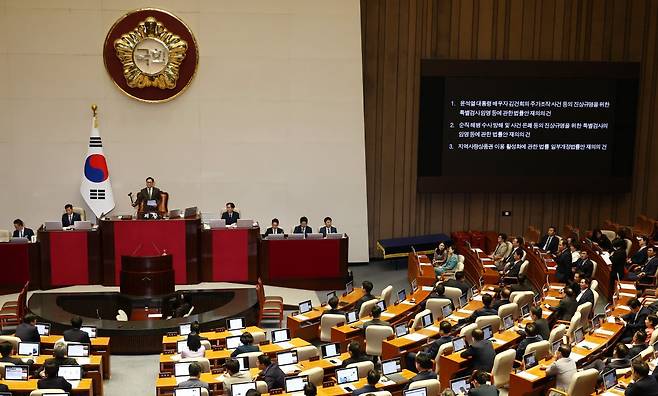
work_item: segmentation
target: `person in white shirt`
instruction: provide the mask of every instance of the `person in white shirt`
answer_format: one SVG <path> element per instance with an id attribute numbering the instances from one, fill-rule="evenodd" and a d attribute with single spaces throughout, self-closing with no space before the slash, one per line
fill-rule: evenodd
<path id="1" fill-rule="evenodd" d="M 187 342 L 186 347 L 181 353 L 181 358 L 187 358 L 204 357 L 205 353 L 205 347 L 201 344 L 201 340 L 199 335 L 193 334 L 189 334 L 187 338 Z"/>
<path id="2" fill-rule="evenodd" d="M 562 344 L 557 350 L 554 355 L 555 360 L 549 367 L 542 366 L 541 368 L 546 370 L 546 374 L 549 376 L 554 376 L 556 379 L 556 389 L 566 391 L 572 379 L 572 377 L 577 371 L 577 369 L 575 361 L 569 357 L 571 353 L 571 349 L 569 345 Z M 553 392 L 552 395 L 559 395 L 559 393 Z"/>

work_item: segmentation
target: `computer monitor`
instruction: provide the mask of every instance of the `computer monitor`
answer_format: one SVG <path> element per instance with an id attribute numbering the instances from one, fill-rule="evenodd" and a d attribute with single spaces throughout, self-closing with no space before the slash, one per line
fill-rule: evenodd
<path id="1" fill-rule="evenodd" d="M 68 381 L 78 381 L 82 379 L 82 367 L 77 365 L 60 365 L 58 371 L 58 376 L 62 377 Z"/>
<path id="2" fill-rule="evenodd" d="M 376 306 L 378 306 L 381 310 L 382 312 L 386 310 L 386 304 L 384 300 L 379 300 L 378 302 L 377 300 Z"/>
<path id="3" fill-rule="evenodd" d="M 492 325 L 487 325 L 481 328 L 484 334 L 484 339 L 488 339 L 493 338 L 493 330 Z"/>
<path id="4" fill-rule="evenodd" d="M 246 322 L 244 317 L 240 317 L 236 318 L 230 318 L 226 320 L 226 326 L 229 331 L 237 330 L 241 330 L 246 328 Z"/>
<path id="5" fill-rule="evenodd" d="M 308 375 L 303 376 L 289 377 L 285 379 L 285 389 L 286 393 L 301 392 L 304 388 L 308 381 Z"/>
<path id="6" fill-rule="evenodd" d="M 400 324 L 396 325 L 394 329 L 396 337 L 401 337 L 408 334 L 409 332 L 409 330 L 404 322 Z"/>
<path id="7" fill-rule="evenodd" d="M 337 369 L 336 372 L 336 376 L 338 385 L 354 382 L 358 381 L 358 371 L 357 367 L 349 367 L 351 368 Z"/>
<path id="8" fill-rule="evenodd" d="M 187 340 L 185 339 L 186 340 L 181 340 L 177 341 L 177 353 L 182 353 L 185 349 L 187 346 Z"/>
<path id="9" fill-rule="evenodd" d="M 271 331 L 271 340 L 273 343 L 277 343 L 286 342 L 291 340 L 290 331 L 289 329 L 282 329 L 278 330 L 275 330 Z"/>
<path id="10" fill-rule="evenodd" d="M 326 304 L 328 305 L 330 299 L 334 297 L 337 297 L 337 295 L 336 291 L 333 291 L 326 294 Z"/>
<path id="11" fill-rule="evenodd" d="M 281 352 L 277 353 L 277 363 L 280 367 L 281 366 L 289 365 L 298 363 L 298 357 L 296 349 L 291 351 Z"/>
<path id="12" fill-rule="evenodd" d="M 202 392 L 200 387 L 192 387 L 190 388 L 175 388 L 174 391 L 174 396 L 201 396 Z M 255 387 L 255 382 L 254 385 Z M 240 395 L 243 396 L 245 395 Z"/>
<path id="13" fill-rule="evenodd" d="M 97 336 L 97 330 L 96 326 L 83 326 L 82 325 L 81 330 L 87 333 L 90 338 L 96 338 Z"/>
<path id="14" fill-rule="evenodd" d="M 191 327 L 192 323 L 182 323 L 184 324 L 179 324 L 179 335 L 184 336 L 188 335 L 191 331 Z"/>
<path id="15" fill-rule="evenodd" d="M 427 327 L 432 325 L 433 323 L 433 319 L 432 314 L 431 312 L 426 314 L 421 317 L 421 322 L 423 327 Z"/>
<path id="16" fill-rule="evenodd" d="M 450 389 L 456 394 L 462 394 L 466 395 L 470 389 L 471 386 L 470 381 L 470 377 L 466 376 L 467 377 L 462 377 L 450 380 Z"/>
<path id="17" fill-rule="evenodd" d="M 597 329 L 601 326 L 602 322 L 604 319 L 604 315 L 600 314 L 598 314 L 592 318 L 592 327 L 593 329 Z"/>
<path id="18" fill-rule="evenodd" d="M 50 334 L 50 324 L 48 323 L 39 323 L 39 321 L 36 325 L 38 331 L 40 336 L 49 336 Z"/>
<path id="19" fill-rule="evenodd" d="M 406 300 L 406 291 L 407 290 L 403 289 L 397 292 L 398 301 L 401 302 L 405 300 Z"/>
<path id="20" fill-rule="evenodd" d="M 465 307 L 468 303 L 468 298 L 466 293 L 465 293 L 461 295 L 459 299 L 460 306 L 461 308 Z"/>
<path id="21" fill-rule="evenodd" d="M 298 304 L 299 314 L 303 314 L 311 311 L 312 309 L 312 305 L 311 300 L 307 300 Z"/>
<path id="22" fill-rule="evenodd" d="M 562 343 L 561 339 L 556 341 L 554 341 L 551 345 L 551 350 L 553 354 L 558 350 Z"/>
<path id="23" fill-rule="evenodd" d="M 402 370 L 401 364 L 401 360 L 398 357 L 397 359 L 393 359 L 387 360 L 381 362 L 382 368 L 382 373 L 385 375 L 389 375 L 401 372 Z"/>
<path id="24" fill-rule="evenodd" d="M 414 278 L 411 282 L 411 287 L 412 293 L 415 293 L 417 291 L 418 287 L 417 280 L 415 279 Z"/>
<path id="25" fill-rule="evenodd" d="M 356 322 L 359 320 L 357 311 L 350 311 L 346 313 L 346 320 L 347 324 L 351 324 Z"/>
<path id="26" fill-rule="evenodd" d="M 240 367 L 240 371 L 248 371 L 250 367 L 249 366 L 249 358 L 246 356 L 241 356 L 243 357 L 238 357 L 234 358 L 239 362 Z"/>
<path id="27" fill-rule="evenodd" d="M 574 332 L 574 343 L 577 344 L 584 340 L 584 331 L 582 327 L 578 327 Z"/>
<path id="28" fill-rule="evenodd" d="M 240 340 L 241 336 L 232 336 L 226 338 L 226 348 L 230 350 L 231 350 L 235 349 L 241 345 L 241 341 Z"/>
<path id="29" fill-rule="evenodd" d="M 536 356 L 534 352 L 529 352 L 531 353 L 528 353 L 523 356 L 524 370 L 527 370 L 537 365 L 538 363 Z"/>
<path id="30" fill-rule="evenodd" d="M 75 343 L 67 343 L 67 357 L 89 357 L 90 346 L 89 344 Z"/>
<path id="31" fill-rule="evenodd" d="M 508 315 L 503 318 L 503 329 L 506 330 L 507 330 L 513 327 L 514 325 L 513 315 Z"/>
<path id="32" fill-rule="evenodd" d="M 7 380 L 23 381 L 27 381 L 29 376 L 29 366 L 25 365 L 6 365 L 5 368 L 5 372 L 4 379 Z"/>
<path id="33" fill-rule="evenodd" d="M 534 304 L 539 304 L 539 301 L 540 303 L 542 297 L 541 294 L 537 293 L 535 294 L 534 295 L 533 300 Z"/>
<path id="34" fill-rule="evenodd" d="M 348 294 L 352 292 L 354 289 L 354 285 L 353 281 L 350 281 L 346 283 L 346 291 Z"/>
<path id="35" fill-rule="evenodd" d="M 231 392 L 232 396 L 245 396 L 248 390 L 252 390 L 250 389 L 256 390 L 256 383 L 252 381 L 253 382 L 235 383 L 231 384 Z"/>
<path id="36" fill-rule="evenodd" d="M 617 385 L 617 380 L 616 371 L 617 370 L 613 369 L 603 373 L 602 378 L 605 391 Z"/>
<path id="37" fill-rule="evenodd" d="M 18 355 L 25 356 L 38 356 L 39 354 L 40 348 L 40 344 L 39 343 L 29 342 L 19 342 L 18 345 Z"/>
<path id="38" fill-rule="evenodd" d="M 323 359 L 324 358 L 329 358 L 338 356 L 341 354 L 340 347 L 340 343 L 331 343 L 329 344 L 325 344 L 321 346 L 321 351 Z"/>
<path id="39" fill-rule="evenodd" d="M 524 317 L 529 316 L 530 314 L 530 308 L 529 304 L 526 304 L 521 307 L 521 316 Z"/>
<path id="40" fill-rule="evenodd" d="M 444 318 L 445 318 L 451 315 L 453 310 L 452 304 L 447 304 L 442 307 L 442 313 Z"/>
<path id="41" fill-rule="evenodd" d="M 178 362 L 174 363 L 174 375 L 177 377 L 188 377 L 189 375 L 189 366 L 194 362 Z"/>
<path id="42" fill-rule="evenodd" d="M 421 387 L 423 388 L 418 388 L 410 390 L 404 390 L 403 392 L 403 396 L 427 396 L 427 388 L 425 387 Z"/>
<path id="43" fill-rule="evenodd" d="M 454 353 L 459 352 L 467 348 L 465 337 L 461 336 L 462 337 L 457 337 L 453 339 L 452 344 L 453 342 L 453 351 Z"/>
<path id="44" fill-rule="evenodd" d="M 471 295 L 474 296 L 478 295 L 479 291 L 479 290 L 477 286 L 473 286 L 471 289 Z"/>

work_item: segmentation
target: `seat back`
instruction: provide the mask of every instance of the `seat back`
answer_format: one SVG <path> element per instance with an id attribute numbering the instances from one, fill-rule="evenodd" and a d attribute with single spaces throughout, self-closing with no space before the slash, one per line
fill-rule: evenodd
<path id="1" fill-rule="evenodd" d="M 597 270 L 598 263 L 596 261 L 592 260 L 591 261 L 593 265 L 592 272 L 592 279 L 595 275 Z M 598 282 L 597 283 L 598 285 Z"/>
<path id="2" fill-rule="evenodd" d="M 651 355 L 653 355 L 654 351 L 654 350 L 653 346 L 648 346 L 648 347 L 641 351 L 640 354 L 639 353 L 641 359 L 644 360 Z"/>
<path id="3" fill-rule="evenodd" d="M 395 334 L 392 328 L 388 326 L 376 325 L 371 325 L 366 328 L 365 334 L 366 342 L 366 354 L 373 356 L 380 356 L 382 348 L 382 341 Z"/>
<path id="4" fill-rule="evenodd" d="M 117 321 L 128 321 L 128 317 L 125 311 L 121 309 L 120 309 L 116 312 L 118 312 L 116 316 Z"/>
<path id="5" fill-rule="evenodd" d="M 11 343 L 15 353 L 19 352 L 18 351 L 18 343 L 21 342 L 21 339 L 17 337 L 13 336 L 6 335 L 4 336 L 0 336 L 0 343 L 7 342 Z"/>
<path id="6" fill-rule="evenodd" d="M 378 300 L 374 299 L 367 301 L 362 304 L 359 313 L 359 318 L 361 319 L 370 315 Z"/>
<path id="7" fill-rule="evenodd" d="M 201 342 L 201 344 L 207 352 L 212 350 L 212 346 L 209 340 L 203 339 L 199 341 Z"/>
<path id="8" fill-rule="evenodd" d="M 202 372 L 210 372 L 210 364 L 209 359 L 202 357 L 196 357 L 192 358 L 185 358 L 180 360 L 180 362 L 196 362 L 201 366 L 202 370 Z M 252 367 L 251 362 L 250 363 L 250 367 Z"/>
<path id="9" fill-rule="evenodd" d="M 515 303 L 511 303 L 505 304 L 499 307 L 498 311 L 498 315 L 501 320 L 505 317 L 509 315 L 512 315 L 514 320 L 518 319 L 519 315 L 519 306 Z"/>
<path id="10" fill-rule="evenodd" d="M 254 339 L 253 344 L 254 342 L 254 345 L 260 344 L 262 342 L 266 341 L 266 336 L 265 332 L 261 331 L 256 331 L 251 333 Z"/>
<path id="11" fill-rule="evenodd" d="M 537 360 L 540 360 L 550 356 L 551 354 L 551 344 L 547 341 L 539 341 L 527 345 L 525 352 L 526 354 L 529 353 L 534 352 Z"/>
<path id="12" fill-rule="evenodd" d="M 510 373 L 512 372 L 514 361 L 516 354 L 515 349 L 508 349 L 504 351 L 499 353 L 495 356 L 493 365 L 492 370 L 492 382 L 495 386 L 499 388 L 508 385 L 510 380 Z"/>
<path id="13" fill-rule="evenodd" d="M 519 274 L 522 274 L 527 275 L 527 273 L 529 265 L 529 261 L 527 260 L 525 260 L 521 265 L 519 272 Z"/>
<path id="14" fill-rule="evenodd" d="M 86 216 L 86 212 L 84 208 L 80 207 L 73 207 L 72 209 L 74 213 L 75 213 L 79 214 L 82 221 L 86 221 L 87 220 Z"/>
<path id="15" fill-rule="evenodd" d="M 521 292 L 515 292 L 513 293 L 518 293 L 513 300 L 511 298 L 510 301 L 517 304 L 519 311 L 519 315 L 520 313 L 520 309 L 525 305 L 532 305 L 533 300 L 534 296 L 534 292 L 530 291 L 525 291 Z"/>
<path id="16" fill-rule="evenodd" d="M 650 340 L 649 345 L 653 345 L 657 340 L 658 342 L 658 331 L 654 330 L 652 333 Z"/>
<path id="17" fill-rule="evenodd" d="M 596 279 L 593 279 L 591 280 L 590 289 L 595 292 L 598 287 L 598 281 Z"/>
<path id="18" fill-rule="evenodd" d="M 594 302 L 592 310 L 594 310 L 597 305 L 597 304 L 599 300 L 600 295 L 599 294 L 596 290 L 592 290 L 594 297 Z"/>
<path id="19" fill-rule="evenodd" d="M 624 241 L 626 245 L 626 253 L 627 257 L 630 256 L 630 252 L 632 247 L 632 241 L 630 239 L 626 239 L 625 237 Z"/>
<path id="20" fill-rule="evenodd" d="M 388 391 L 375 391 L 377 392 L 373 392 L 369 393 L 369 395 L 378 396 L 392 396 L 392 394 Z"/>
<path id="21" fill-rule="evenodd" d="M 569 395 L 589 395 L 594 393 L 597 381 L 599 376 L 599 372 L 595 369 L 588 369 L 576 373 L 572 378 L 569 388 L 566 393 Z"/>
<path id="22" fill-rule="evenodd" d="M 201 387 L 201 396 L 209 396 L 209 392 L 208 391 L 205 387 Z"/>
<path id="23" fill-rule="evenodd" d="M 451 305 L 451 300 L 444 298 L 431 298 L 426 301 L 426 309 L 431 310 L 432 316 L 435 320 L 442 319 L 443 315 L 442 308 L 447 305 Z"/>
<path id="24" fill-rule="evenodd" d="M 345 322 L 346 320 L 345 316 L 336 314 L 323 314 L 321 318 L 320 325 L 320 340 L 326 342 L 331 342 L 331 329 L 332 327 Z"/>
<path id="25" fill-rule="evenodd" d="M 349 364 L 346 368 L 353 367 L 357 367 L 358 371 L 358 374 L 359 378 L 366 378 L 369 371 L 374 369 L 374 365 L 373 361 L 367 361 L 357 362 Z"/>
<path id="26" fill-rule="evenodd" d="M 461 290 L 459 288 L 451 287 L 445 287 L 445 291 L 444 295 L 452 301 L 454 307 L 459 307 L 459 300 L 462 294 Z"/>
<path id="27" fill-rule="evenodd" d="M 257 295 L 260 309 L 262 310 L 264 305 L 265 300 L 264 287 L 264 286 L 260 277 L 257 280 L 256 287 Z"/>
<path id="28" fill-rule="evenodd" d="M 393 290 L 393 286 L 391 285 L 387 285 L 382 291 L 381 296 L 381 300 L 385 301 L 385 303 L 387 307 L 391 305 L 392 305 L 393 301 L 392 302 Z"/>
<path id="29" fill-rule="evenodd" d="M 580 312 L 577 312 L 572 316 L 569 327 L 567 330 L 566 335 L 571 343 L 574 339 L 574 333 L 577 328 L 580 327 L 581 320 L 581 316 Z"/>
<path id="30" fill-rule="evenodd" d="M 54 394 L 63 394 L 67 393 L 63 390 L 59 389 L 38 389 L 31 391 L 28 396 L 38 396 Z"/>
<path id="31" fill-rule="evenodd" d="M 615 231 L 602 229 L 601 231 L 603 235 L 604 235 L 611 241 L 612 241 L 617 238 L 617 235 Z"/>
<path id="32" fill-rule="evenodd" d="M 421 328 L 423 328 L 422 317 L 427 314 L 432 312 L 428 309 L 426 309 L 421 311 L 414 316 L 413 322 L 411 326 L 412 329 L 417 330 Z"/>
<path id="33" fill-rule="evenodd" d="M 258 357 L 263 353 L 259 351 L 254 351 L 256 352 L 247 352 L 239 354 L 235 357 L 248 357 L 249 367 L 252 368 L 258 367 Z"/>
<path id="34" fill-rule="evenodd" d="M 306 345 L 308 346 L 304 346 L 295 348 L 297 352 L 298 357 L 298 361 L 303 361 L 308 360 L 317 356 L 319 356 L 319 353 L 318 348 L 312 345 Z"/>
<path id="35" fill-rule="evenodd" d="M 302 376 L 307 375 L 310 383 L 313 383 L 317 387 L 321 386 L 323 381 L 324 375 L 324 369 L 320 367 L 314 367 L 309 369 L 301 371 L 298 376 Z"/>
<path id="36" fill-rule="evenodd" d="M 562 324 L 559 324 L 552 329 L 549 336 L 549 344 L 551 345 L 556 341 L 562 339 L 565 335 L 567 330 L 566 325 Z"/>
<path id="37" fill-rule="evenodd" d="M 256 389 L 261 395 L 269 393 L 268 392 L 268 387 L 266 382 L 264 381 L 256 381 Z"/>
<path id="38" fill-rule="evenodd" d="M 435 371 L 438 375 L 440 372 L 440 366 L 439 361 L 440 361 L 439 357 L 442 355 L 446 355 L 452 353 L 453 349 L 453 345 L 450 341 L 446 343 L 442 344 L 439 348 L 437 355 L 437 357 L 435 360 Z"/>
<path id="39" fill-rule="evenodd" d="M 422 388 L 426 388 L 427 390 L 426 394 L 429 396 L 438 396 L 440 391 L 440 382 L 436 379 L 428 379 L 426 380 L 422 380 L 413 382 L 409 384 L 409 390 L 417 389 Z"/>
<path id="40" fill-rule="evenodd" d="M 584 330 L 588 329 L 590 325 L 589 320 L 590 314 L 592 310 L 592 303 L 588 302 L 582 304 L 577 307 L 577 312 L 580 313 L 581 319 L 580 317 L 580 322 L 579 326 L 582 326 Z"/>
<path id="41" fill-rule="evenodd" d="M 4 229 L 0 229 L 0 242 L 7 242 L 10 240 L 12 233 L 8 230 Z"/>
<path id="42" fill-rule="evenodd" d="M 463 327 L 460 331 L 459 335 L 465 337 L 465 339 L 469 345 L 473 344 L 472 331 L 479 327 L 474 323 L 468 325 Z"/>
<path id="43" fill-rule="evenodd" d="M 499 331 L 499 330 L 501 326 L 501 319 L 496 315 L 489 315 L 485 316 L 481 316 L 476 319 L 475 323 L 477 326 L 477 328 L 482 328 L 488 325 L 492 325 L 492 331 L 495 332 Z"/>
<path id="44" fill-rule="evenodd" d="M 5 369 L 4 371 L 5 366 L 11 366 L 15 365 L 13 363 L 5 362 L 0 362 L 0 378 L 2 378 L 4 377 Z"/>

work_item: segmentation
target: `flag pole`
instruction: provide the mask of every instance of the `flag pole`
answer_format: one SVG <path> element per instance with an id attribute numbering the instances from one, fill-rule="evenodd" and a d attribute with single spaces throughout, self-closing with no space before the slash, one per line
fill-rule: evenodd
<path id="1" fill-rule="evenodd" d="M 95 104 L 93 104 L 92 103 L 91 108 L 93 115 L 94 128 L 98 128 L 97 114 L 98 106 Z"/>

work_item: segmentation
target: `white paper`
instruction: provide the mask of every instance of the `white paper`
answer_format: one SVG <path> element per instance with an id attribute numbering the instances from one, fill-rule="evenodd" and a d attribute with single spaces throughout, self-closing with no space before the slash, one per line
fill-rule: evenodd
<path id="1" fill-rule="evenodd" d="M 475 252 L 481 252 L 483 251 L 479 248 L 473 248 L 472 250 Z"/>
<path id="2" fill-rule="evenodd" d="M 565 286 L 560 286 L 552 285 L 549 287 L 554 290 L 560 290 Z"/>
<path id="3" fill-rule="evenodd" d="M 480 294 L 476 295 L 478 296 L 474 296 L 472 300 L 477 301 L 482 301 L 482 295 Z"/>
<path id="4" fill-rule="evenodd" d="M 560 299 L 556 297 L 551 296 L 548 296 L 544 297 L 544 300 L 550 300 L 559 301 Z"/>
<path id="5" fill-rule="evenodd" d="M 598 329 L 594 331 L 595 334 L 599 334 L 607 336 L 611 336 L 615 334 L 614 332 L 607 330 L 602 329 Z M 613 320 L 614 322 L 614 319 Z"/>
<path id="6" fill-rule="evenodd" d="M 289 342 L 281 342 L 279 343 L 275 343 L 275 345 L 276 345 L 283 349 L 290 349 L 294 348 L 294 345 Z"/>
<path id="7" fill-rule="evenodd" d="M 502 345 L 507 343 L 508 342 L 500 339 L 495 338 L 491 338 L 490 341 L 494 343 L 500 344 Z"/>
<path id="8" fill-rule="evenodd" d="M 445 319 L 447 319 L 457 321 L 461 319 L 463 319 L 463 317 L 452 314 L 450 315 Z"/>
<path id="9" fill-rule="evenodd" d="M 583 359 L 585 357 L 582 355 L 578 354 L 572 351 L 569 357 L 576 362 L 577 362 Z"/>
<path id="10" fill-rule="evenodd" d="M 550 270 L 555 270 L 558 268 L 555 266 L 547 266 L 547 269 Z"/>
<path id="11" fill-rule="evenodd" d="M 635 290 L 635 286 L 632 284 L 622 283 L 618 284 L 620 285 L 621 289 L 631 290 Z"/>
<path id="12" fill-rule="evenodd" d="M 473 313 L 473 310 L 463 309 L 459 309 L 458 312 L 470 315 L 471 314 Z"/>
<path id="13" fill-rule="evenodd" d="M 429 286 L 422 286 L 421 290 L 424 291 L 432 291 L 433 289 L 433 287 Z"/>
<path id="14" fill-rule="evenodd" d="M 73 389 L 77 389 L 79 386 L 81 381 L 77 380 L 66 380 L 71 384 L 72 388 Z"/>
<path id="15" fill-rule="evenodd" d="M 539 377 L 535 375 L 525 371 L 521 371 L 516 373 L 516 375 L 528 380 L 533 381 L 539 378 Z"/>
<path id="16" fill-rule="evenodd" d="M 615 317 L 611 316 L 610 315 L 607 319 L 606 317 L 606 322 L 611 323 L 615 323 Z"/>
<path id="17" fill-rule="evenodd" d="M 421 268 L 423 266 L 434 266 L 430 263 L 420 263 Z"/>
<path id="18" fill-rule="evenodd" d="M 553 313 L 552 311 L 544 310 L 542 310 L 542 315 L 549 316 Z"/>
<path id="19" fill-rule="evenodd" d="M 497 268 L 496 265 L 483 265 L 483 267 L 492 269 L 496 269 Z"/>
<path id="20" fill-rule="evenodd" d="M 630 307 L 629 307 L 625 305 L 617 305 L 616 308 L 617 308 L 625 310 L 631 311 Z"/>
<path id="21" fill-rule="evenodd" d="M 440 331 L 440 327 L 435 325 L 432 325 L 425 328 L 426 329 L 434 332 L 438 332 Z"/>
<path id="22" fill-rule="evenodd" d="M 308 320 L 309 320 L 309 317 L 306 316 L 302 314 L 295 316 L 295 319 L 303 321 Z"/>
<path id="23" fill-rule="evenodd" d="M 232 335 L 230 336 L 235 336 L 242 335 L 245 330 L 229 330 L 228 333 Z"/>
<path id="24" fill-rule="evenodd" d="M 394 317 L 396 315 L 391 313 L 386 312 L 382 312 L 384 313 L 381 313 L 381 317 L 388 318 Z"/>
<path id="25" fill-rule="evenodd" d="M 631 297 L 633 298 L 637 296 L 636 295 L 631 293 L 620 292 L 619 294 L 620 296 Z"/>
<path id="26" fill-rule="evenodd" d="M 392 386 L 397 384 L 395 382 L 390 380 L 386 381 L 382 379 L 381 378 L 379 382 L 384 386 Z"/>
<path id="27" fill-rule="evenodd" d="M 488 262 L 493 261 L 493 259 L 486 257 L 479 259 L 483 262 Z"/>
<path id="28" fill-rule="evenodd" d="M 162 318 L 163 315 L 160 313 L 156 313 L 152 314 L 148 314 L 148 318 Z"/>
<path id="29" fill-rule="evenodd" d="M 417 305 L 416 304 L 412 302 L 408 301 L 404 300 L 406 301 L 402 301 L 401 304 L 413 306 Z"/>
<path id="30" fill-rule="evenodd" d="M 86 365 L 90 364 L 90 358 L 88 357 L 76 357 L 75 359 L 79 365 Z"/>
<path id="31" fill-rule="evenodd" d="M 419 333 L 411 333 L 401 337 L 412 341 L 420 341 L 425 339 L 429 337 Z"/>

